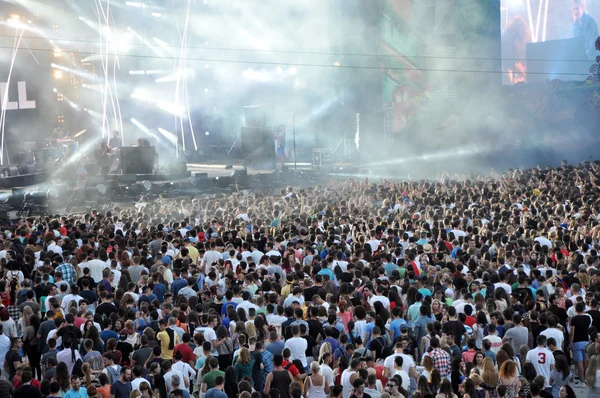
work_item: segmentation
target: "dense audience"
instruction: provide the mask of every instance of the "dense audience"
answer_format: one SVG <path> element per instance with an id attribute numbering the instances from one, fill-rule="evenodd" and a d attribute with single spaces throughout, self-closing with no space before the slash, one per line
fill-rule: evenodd
<path id="1" fill-rule="evenodd" d="M 335 181 L 323 187 L 287 189 L 275 196 L 233 194 L 214 199 L 140 201 L 135 207 L 88 214 L 21 219 L 1 225 L 0 338 L 1 376 L 0 397 L 197 398 L 426 398 L 575 397 L 574 386 L 589 391 L 590 396 L 600 396 L 600 275 L 598 271 L 600 222 L 600 165 L 586 163 L 576 166 L 512 171 L 480 178 L 431 181 Z"/>

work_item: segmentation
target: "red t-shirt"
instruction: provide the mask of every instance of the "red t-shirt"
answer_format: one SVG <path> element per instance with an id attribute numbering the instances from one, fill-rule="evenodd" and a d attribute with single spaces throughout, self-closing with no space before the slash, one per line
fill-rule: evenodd
<path id="1" fill-rule="evenodd" d="M 469 327 L 473 327 L 473 326 L 476 322 L 475 318 L 471 316 L 466 316 L 465 325 L 466 323 Z"/>
<path id="2" fill-rule="evenodd" d="M 81 325 L 85 324 L 86 320 L 87 320 L 86 318 L 76 317 L 74 321 L 74 326 L 78 328 L 81 328 Z"/>
<path id="3" fill-rule="evenodd" d="M 194 361 L 195 357 L 193 350 L 189 346 L 189 345 L 185 343 L 182 343 L 177 345 L 174 348 L 173 354 L 174 354 L 180 351 L 183 356 L 183 362 L 189 363 L 190 361 Z"/>
<path id="4" fill-rule="evenodd" d="M 287 370 L 295 377 L 300 373 L 296 366 L 292 364 L 289 360 L 284 360 L 282 363 L 282 367 Z"/>

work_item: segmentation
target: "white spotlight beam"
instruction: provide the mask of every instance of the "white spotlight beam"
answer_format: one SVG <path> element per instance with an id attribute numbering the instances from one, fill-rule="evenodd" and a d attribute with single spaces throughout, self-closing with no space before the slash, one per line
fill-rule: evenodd
<path id="1" fill-rule="evenodd" d="M 142 131 L 148 134 L 150 134 L 150 130 L 135 118 L 131 118 L 131 122 Z"/>
<path id="2" fill-rule="evenodd" d="M 177 143 L 177 136 L 173 133 L 161 128 L 158 128 L 158 130 L 171 144 L 176 145 Z"/>
<path id="3" fill-rule="evenodd" d="M 55 64 L 54 63 L 50 65 L 52 68 L 64 71 L 66 72 L 80 77 L 86 79 L 93 81 L 95 77 L 91 74 L 87 72 L 66 67 L 61 65 Z"/>
<path id="4" fill-rule="evenodd" d="M 157 102 L 157 107 L 171 114 L 179 117 L 183 117 L 185 113 L 185 108 L 183 105 L 179 105 L 170 103 L 163 102 L 159 102 L 158 104 Z"/>

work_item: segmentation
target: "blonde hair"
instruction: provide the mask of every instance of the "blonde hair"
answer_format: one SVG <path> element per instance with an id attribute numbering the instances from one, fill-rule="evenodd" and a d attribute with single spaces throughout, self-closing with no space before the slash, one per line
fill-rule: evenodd
<path id="1" fill-rule="evenodd" d="M 482 370 L 481 377 L 487 386 L 491 388 L 495 388 L 498 384 L 499 376 L 498 371 L 497 371 L 492 359 L 486 356 L 483 361 L 482 366 Z"/>
<path id="2" fill-rule="evenodd" d="M 321 345 L 319 352 L 319 362 L 322 362 L 323 356 L 326 353 L 331 353 L 332 351 L 332 349 L 330 343 L 326 342 L 323 342 Z"/>
<path id="3" fill-rule="evenodd" d="M 247 364 L 250 363 L 251 359 L 251 355 L 249 350 L 247 348 L 243 347 L 240 352 L 239 355 L 238 362 L 243 364 Z"/>
<path id="4" fill-rule="evenodd" d="M 595 386 L 596 382 L 596 375 L 597 371 L 600 366 L 599 359 L 597 355 L 593 355 L 590 359 L 588 365 L 588 367 L 586 371 L 585 382 L 588 386 L 589 388 L 593 388 Z"/>
<path id="5" fill-rule="evenodd" d="M 319 374 L 320 372 L 320 367 L 318 362 L 316 361 L 312 361 L 310 365 L 310 368 L 313 374 Z"/>
<path id="6" fill-rule="evenodd" d="M 255 325 L 253 324 L 255 323 L 248 322 L 246 325 L 246 331 L 248 335 L 248 340 L 253 338 L 257 338 L 257 334 Z"/>
<path id="7" fill-rule="evenodd" d="M 516 376 L 517 374 L 517 366 L 516 362 L 511 360 L 506 360 L 502 365 L 499 373 L 501 378 L 509 379 Z"/>
<path id="8" fill-rule="evenodd" d="M 481 376 L 477 373 L 476 369 L 473 369 L 468 377 L 472 380 L 476 387 L 481 385 L 482 383 L 483 385 L 483 380 Z"/>
<path id="9" fill-rule="evenodd" d="M 23 311 L 23 315 L 22 317 L 23 321 L 23 325 L 26 327 L 30 326 L 30 319 L 33 314 L 33 312 L 32 308 L 28 305 L 24 307 Z"/>
<path id="10" fill-rule="evenodd" d="M 434 367 L 434 363 L 433 359 L 429 356 L 424 356 L 422 360 L 422 365 L 430 374 Z"/>

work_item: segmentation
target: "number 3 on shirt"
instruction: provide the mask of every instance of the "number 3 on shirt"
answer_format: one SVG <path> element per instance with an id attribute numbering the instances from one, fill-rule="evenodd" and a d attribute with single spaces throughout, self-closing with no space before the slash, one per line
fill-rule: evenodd
<path id="1" fill-rule="evenodd" d="M 538 353 L 538 363 L 543 365 L 544 364 L 546 363 L 546 354 L 544 353 Z"/>

